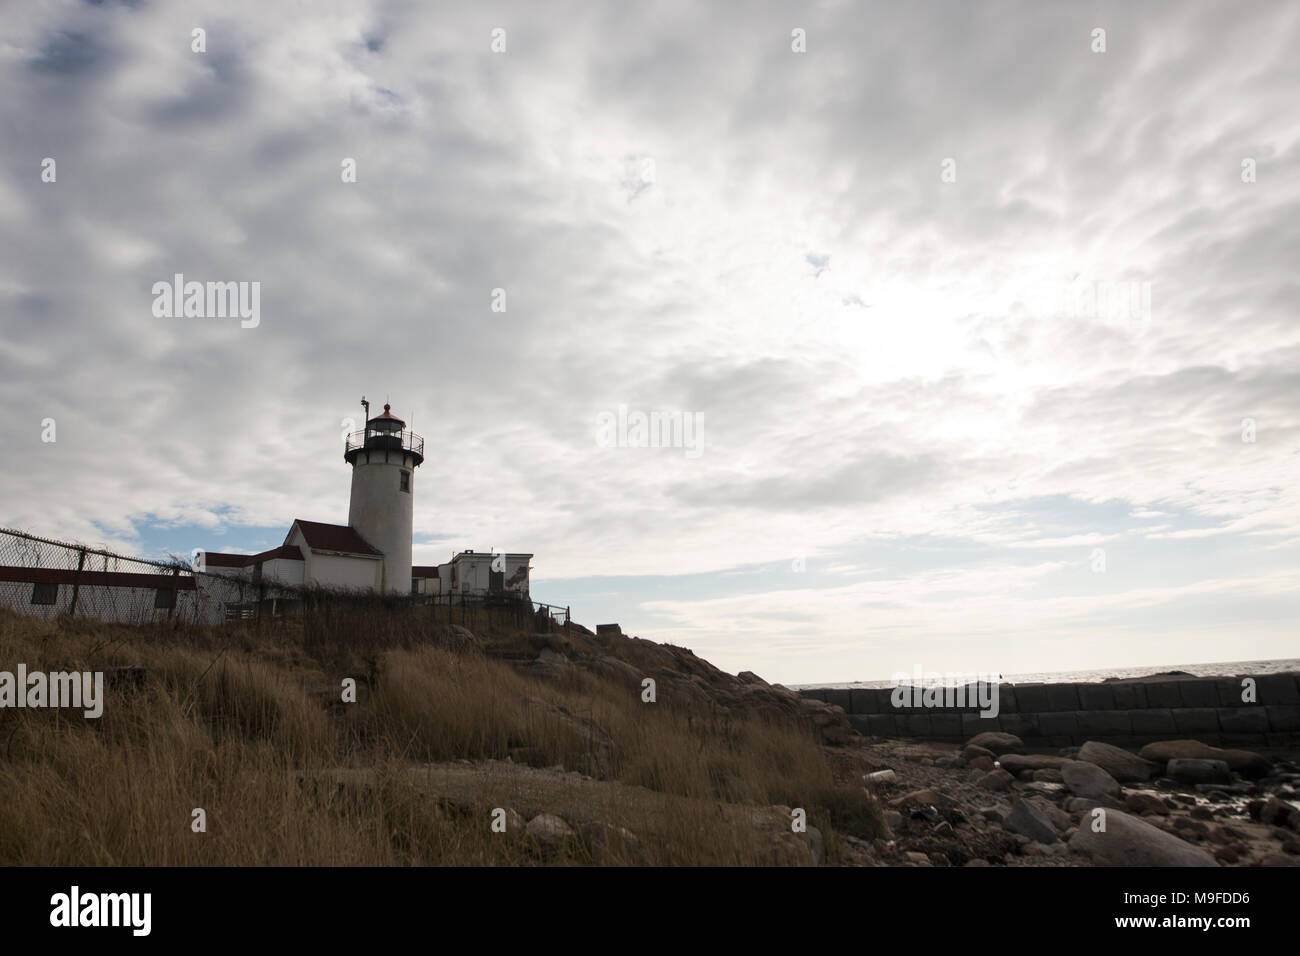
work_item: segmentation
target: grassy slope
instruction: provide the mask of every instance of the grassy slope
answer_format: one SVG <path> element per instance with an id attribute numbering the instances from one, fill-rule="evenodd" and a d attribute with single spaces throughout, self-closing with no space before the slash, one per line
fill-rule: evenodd
<path id="1" fill-rule="evenodd" d="M 0 864 L 275 865 L 508 864 L 550 861 L 670 864 L 755 864 L 803 860 L 782 807 L 803 807 L 825 835 L 830 859 L 837 856 L 837 831 L 871 837 L 879 814 L 861 788 L 836 788 L 824 749 L 800 714 L 762 704 L 773 694 L 754 695 L 755 707 L 718 706 L 710 683 L 725 677 L 694 657 L 630 639 L 539 638 L 486 615 L 468 621 L 479 641 L 457 641 L 424 610 L 339 609 L 271 627 L 118 626 L 75 619 L 48 624 L 0 610 L 0 670 L 88 670 L 136 664 L 148 669 L 143 687 L 110 690 L 102 719 L 85 720 L 78 711 L 0 709 Z M 575 839 L 547 856 L 521 833 L 493 834 L 488 822 L 494 807 L 559 813 L 575 825 L 596 820 L 624 826 L 640 839 L 601 853 L 591 839 Z M 533 659 L 538 644 L 559 646 L 549 666 L 529 672 L 501 658 Z M 583 770 L 603 780 L 496 763 L 508 759 Z M 643 704 L 637 675 L 658 674 L 661 700 Z M 338 692 L 345 676 L 358 680 L 358 701 L 343 705 Z M 207 833 L 191 831 L 191 810 L 206 810 Z"/>

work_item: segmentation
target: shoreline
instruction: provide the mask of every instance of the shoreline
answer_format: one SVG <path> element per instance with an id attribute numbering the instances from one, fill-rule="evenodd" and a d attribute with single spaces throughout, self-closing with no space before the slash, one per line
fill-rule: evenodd
<path id="1" fill-rule="evenodd" d="M 1284 755 L 1211 748 L 1196 741 L 1163 741 L 1134 752 L 1096 742 L 1039 754 L 1011 734 L 983 733 L 958 746 L 937 741 L 873 738 L 860 745 L 864 783 L 884 806 L 889 835 L 862 849 L 878 864 L 900 866 L 1300 866 L 1300 763 L 1296 749 Z"/>
<path id="2" fill-rule="evenodd" d="M 998 683 L 1016 686 L 1047 684 L 1084 683 L 1088 684 L 1151 679 L 1193 679 L 1215 677 L 1259 676 L 1300 671 L 1300 657 L 1243 661 L 1230 661 L 1187 664 L 1153 665 L 1149 667 L 1121 667 L 1086 669 L 1052 672 L 1028 672 L 999 675 Z M 816 689 L 883 689 L 898 686 L 892 679 L 841 682 L 804 682 L 783 685 L 797 692 Z M 974 672 L 934 673 L 943 680 L 955 677 L 974 679 Z"/>

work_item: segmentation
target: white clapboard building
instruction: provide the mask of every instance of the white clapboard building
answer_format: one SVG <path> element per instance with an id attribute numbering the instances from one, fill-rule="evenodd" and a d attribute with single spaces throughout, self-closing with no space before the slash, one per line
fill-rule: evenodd
<path id="1" fill-rule="evenodd" d="M 448 563 L 431 566 L 417 566 L 412 569 L 412 591 L 417 594 L 441 596 L 454 602 L 467 598 L 472 599 L 497 596 L 527 597 L 532 553 L 480 552 L 468 550 L 455 555 Z"/>

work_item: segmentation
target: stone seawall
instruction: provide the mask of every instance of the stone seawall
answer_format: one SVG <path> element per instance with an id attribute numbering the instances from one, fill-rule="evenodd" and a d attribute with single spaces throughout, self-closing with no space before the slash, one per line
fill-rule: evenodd
<path id="1" fill-rule="evenodd" d="M 982 718 L 977 707 L 894 707 L 891 688 L 805 688 L 800 693 L 843 708 L 855 728 L 865 735 L 881 737 L 911 737 L 958 743 L 986 730 L 1013 733 L 1030 746 L 1063 747 L 1095 740 L 1127 747 L 1176 738 L 1188 738 L 1223 747 L 1290 747 L 1300 744 L 1300 672 L 1254 676 L 1254 702 L 1243 701 L 1245 677 L 1212 677 L 1164 676 L 1091 683 L 998 685 L 998 715 Z"/>

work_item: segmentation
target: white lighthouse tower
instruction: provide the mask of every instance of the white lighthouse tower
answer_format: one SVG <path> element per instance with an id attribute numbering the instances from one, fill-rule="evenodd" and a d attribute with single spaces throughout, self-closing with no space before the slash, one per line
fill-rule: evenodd
<path id="1" fill-rule="evenodd" d="M 406 423 L 391 414 L 389 405 L 385 403 L 383 414 L 367 420 L 364 431 L 353 432 L 345 441 L 345 458 L 353 469 L 348 524 L 383 556 L 379 587 L 381 591 L 407 593 L 411 591 L 414 471 L 423 461 L 423 439 L 404 428 Z M 362 403 L 368 417 L 370 404 L 363 398 Z"/>

